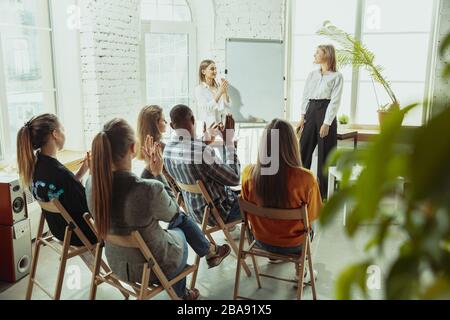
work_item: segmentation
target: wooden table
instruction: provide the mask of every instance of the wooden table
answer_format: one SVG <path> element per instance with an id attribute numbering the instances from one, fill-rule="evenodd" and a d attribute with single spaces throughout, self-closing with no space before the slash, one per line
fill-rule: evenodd
<path id="1" fill-rule="evenodd" d="M 357 149 L 358 137 L 358 131 L 354 130 L 344 130 L 337 133 L 337 139 L 342 141 L 343 140 L 347 140 L 352 139 L 354 142 L 354 147 L 355 151 Z"/>
<path id="2" fill-rule="evenodd" d="M 62 150 L 57 153 L 57 159 L 72 172 L 76 171 L 81 167 L 81 163 L 86 156 L 86 152 L 82 151 L 66 150 Z M 12 164 L 7 167 L 0 167 L 0 173 L 18 175 L 17 168 L 17 164 Z"/>
<path id="3" fill-rule="evenodd" d="M 85 157 L 86 156 L 86 152 L 81 151 L 67 150 L 61 150 L 61 151 L 57 153 L 57 159 L 69 169 L 70 171 L 75 172 L 81 167 L 81 163 Z"/>

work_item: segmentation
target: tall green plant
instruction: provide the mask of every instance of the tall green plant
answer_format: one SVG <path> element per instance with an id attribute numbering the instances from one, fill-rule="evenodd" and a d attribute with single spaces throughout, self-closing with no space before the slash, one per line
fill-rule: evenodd
<path id="1" fill-rule="evenodd" d="M 337 58 L 337 63 L 339 67 L 351 65 L 355 67 L 362 67 L 367 70 L 374 81 L 382 85 L 391 100 L 391 108 L 399 108 L 399 103 L 392 89 L 391 84 L 383 74 L 383 67 L 375 63 L 375 55 L 363 43 L 344 31 L 335 26 L 329 21 L 325 21 L 322 28 L 316 33 L 319 35 L 326 36 L 340 45 L 336 50 Z"/>
<path id="2" fill-rule="evenodd" d="M 337 299 L 348 299 L 352 297 L 352 290 L 355 286 L 368 296 L 365 280 L 367 266 L 374 264 L 383 252 L 391 231 L 402 235 L 404 240 L 398 253 L 388 271 L 385 281 L 385 298 L 390 299 L 450 299 L 450 129 L 450 101 L 444 99 L 435 100 L 435 105 L 440 104 L 442 112 L 436 115 L 423 127 L 413 128 L 402 127 L 401 123 L 406 114 L 418 105 L 413 105 L 393 112 L 382 126 L 380 134 L 367 148 L 355 151 L 339 150 L 329 159 L 329 163 L 337 163 L 338 168 L 343 174 L 340 190 L 331 197 L 322 211 L 320 219 L 321 224 L 326 227 L 346 202 L 352 203 L 346 227 L 347 234 L 352 238 L 360 231 L 359 225 L 369 223 L 375 223 L 372 239 L 366 244 L 367 259 L 349 267 L 341 274 L 337 282 Z M 400 209 L 394 214 L 383 211 L 382 201 L 394 195 L 398 198 Z M 364 168 L 356 181 L 350 182 L 351 171 L 355 164 L 359 164 Z M 443 58 L 450 46 L 450 33 L 440 51 Z M 400 176 L 405 183 L 404 191 L 398 188 Z M 446 69 L 446 76 L 450 78 L 450 72 Z M 398 225 L 393 226 L 394 220 Z"/>

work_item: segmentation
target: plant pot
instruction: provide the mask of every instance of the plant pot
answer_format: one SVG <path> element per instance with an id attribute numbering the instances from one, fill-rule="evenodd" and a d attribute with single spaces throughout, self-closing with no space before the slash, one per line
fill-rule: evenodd
<path id="1" fill-rule="evenodd" d="M 378 118 L 380 127 L 382 127 L 385 121 L 385 120 L 389 114 L 391 112 L 385 111 L 380 111 L 379 109 L 378 114 Z"/>
<path id="2" fill-rule="evenodd" d="M 400 107 L 398 103 L 392 103 L 386 108 L 385 108 L 386 106 L 385 105 L 383 109 L 378 110 L 378 115 L 380 127 L 382 126 L 382 125 L 386 120 L 390 113 L 400 110 Z"/>
<path id="3" fill-rule="evenodd" d="M 338 123 L 338 130 L 343 131 L 345 131 L 349 129 L 349 124 L 342 124 Z"/>

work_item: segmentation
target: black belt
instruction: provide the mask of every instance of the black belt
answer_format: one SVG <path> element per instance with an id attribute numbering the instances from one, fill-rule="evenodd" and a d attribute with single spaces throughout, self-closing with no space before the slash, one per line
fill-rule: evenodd
<path id="1" fill-rule="evenodd" d="M 311 99 L 308 101 L 313 102 L 329 102 L 332 100 L 330 99 Z"/>

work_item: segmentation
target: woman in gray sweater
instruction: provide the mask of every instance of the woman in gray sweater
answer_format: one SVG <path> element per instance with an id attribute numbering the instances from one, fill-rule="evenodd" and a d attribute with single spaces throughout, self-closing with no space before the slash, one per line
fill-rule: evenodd
<path id="1" fill-rule="evenodd" d="M 147 166 L 144 175 L 147 179 L 139 178 L 131 172 L 132 160 L 136 154 L 136 143 L 134 131 L 126 121 L 121 119 L 114 119 L 107 123 L 99 134 L 95 138 L 92 145 L 92 179 L 87 183 L 86 190 L 89 208 L 93 212 L 99 233 L 104 239 L 107 234 L 120 235 L 128 235 L 135 230 L 139 231 L 167 277 L 172 280 L 186 268 L 189 244 L 200 257 L 206 256 L 207 262 L 210 268 L 217 266 L 230 252 L 229 245 L 215 246 L 209 242 L 195 222 L 180 210 L 172 194 L 162 173 L 163 162 L 160 146 L 149 137 L 142 149 L 146 157 Z M 126 281 L 137 282 L 141 281 L 142 269 L 145 262 L 138 249 L 119 247 L 106 243 L 105 252 L 110 267 L 120 278 Z M 186 278 L 173 285 L 176 294 L 186 300 L 196 300 L 199 296 L 198 289 L 186 290 Z M 159 221 L 170 222 L 169 227 L 166 231 L 160 226 Z"/>

